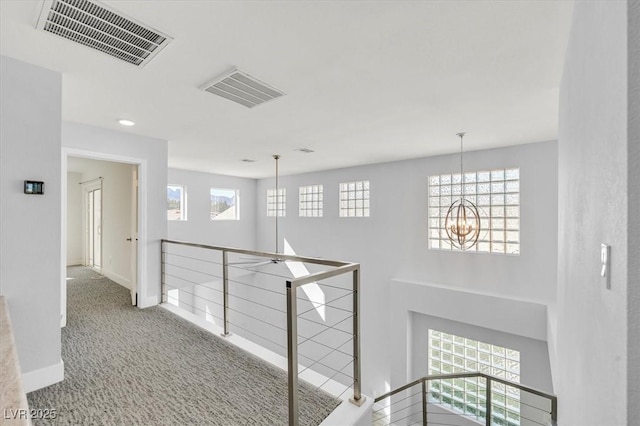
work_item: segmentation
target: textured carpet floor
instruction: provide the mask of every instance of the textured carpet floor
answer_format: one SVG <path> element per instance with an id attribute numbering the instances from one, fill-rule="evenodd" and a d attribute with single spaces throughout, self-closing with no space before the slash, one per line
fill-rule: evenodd
<path id="1" fill-rule="evenodd" d="M 54 420 L 34 420 L 34 425 L 287 425 L 287 383 L 285 373 L 157 306 L 142 310 L 131 306 L 129 291 L 105 278 L 95 279 L 96 273 L 84 267 L 70 267 L 68 271 L 68 312 L 68 324 L 62 331 L 62 357 L 65 363 L 65 381 L 28 394 L 30 409 L 57 409 L 58 417 Z M 338 405 L 338 401 L 309 387 L 300 387 L 300 425 L 316 425 Z"/>

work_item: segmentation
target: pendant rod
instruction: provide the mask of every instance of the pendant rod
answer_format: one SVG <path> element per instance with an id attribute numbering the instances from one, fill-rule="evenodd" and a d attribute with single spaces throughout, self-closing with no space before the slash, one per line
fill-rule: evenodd
<path id="1" fill-rule="evenodd" d="M 279 173 L 278 162 L 280 158 L 280 155 L 272 155 L 275 160 L 275 195 L 276 199 L 275 208 L 275 253 L 279 253 L 279 231 L 278 227 L 280 208 L 279 185 Z"/>
<path id="2" fill-rule="evenodd" d="M 460 137 L 460 166 L 461 186 L 462 190 L 461 191 L 461 202 L 464 197 L 464 189 L 465 191 L 464 184 L 463 163 L 463 138 L 466 134 L 466 132 L 461 132 L 456 135 Z"/>

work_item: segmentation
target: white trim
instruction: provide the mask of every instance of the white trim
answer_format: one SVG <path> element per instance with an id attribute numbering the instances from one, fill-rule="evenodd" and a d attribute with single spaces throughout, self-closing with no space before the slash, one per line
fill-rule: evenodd
<path id="1" fill-rule="evenodd" d="M 320 426 L 344 426 L 348 425 L 359 426 L 369 426 L 373 424 L 372 411 L 374 399 L 365 395 L 361 395 L 365 399 L 360 407 L 344 399 L 341 404 L 320 423 Z"/>
<path id="2" fill-rule="evenodd" d="M 147 264 L 148 260 L 147 245 L 147 176 L 148 172 L 147 159 L 131 157 L 73 148 L 62 147 L 62 198 L 62 236 L 61 240 L 62 248 L 62 257 L 61 292 L 61 299 L 65 304 L 63 308 L 65 321 L 66 324 L 66 225 L 67 216 L 66 191 L 67 180 L 66 176 L 67 168 L 67 158 L 70 156 L 138 165 L 138 184 L 139 188 L 138 197 L 138 242 L 137 246 L 138 254 L 137 283 L 137 298 L 139 307 L 147 307 L 159 304 L 156 297 L 147 297 Z"/>
<path id="3" fill-rule="evenodd" d="M 67 180 L 67 170 L 68 166 L 67 156 L 63 147 L 61 154 L 61 225 L 61 234 L 60 238 L 61 244 L 61 256 L 60 261 L 61 265 L 60 272 L 60 281 L 61 285 L 60 296 L 60 328 L 65 327 L 67 322 L 67 312 L 66 308 L 67 300 L 66 270 L 67 264 Z"/>
<path id="4" fill-rule="evenodd" d="M 109 279 L 129 290 L 131 289 L 131 281 L 128 279 L 120 275 L 110 271 L 104 271 L 103 275 Z"/>
<path id="5" fill-rule="evenodd" d="M 159 300 L 159 296 L 150 296 L 143 300 L 141 299 L 138 300 L 138 307 L 141 308 L 145 308 L 154 306 L 159 305 L 160 301 Z"/>
<path id="6" fill-rule="evenodd" d="M 67 258 L 66 262 L 66 266 L 71 266 L 84 265 L 84 259 L 82 258 L 73 258 L 71 259 Z"/>
<path id="7" fill-rule="evenodd" d="M 157 297 L 153 297 L 153 303 L 149 303 L 147 295 L 147 287 L 150 283 L 147 283 L 148 248 L 147 231 L 148 227 L 147 212 L 148 208 L 147 203 L 148 183 L 148 167 L 147 160 L 143 159 L 139 159 L 138 166 L 138 230 L 137 257 L 138 261 L 136 285 L 137 291 L 137 302 L 138 307 L 143 308 L 153 306 L 158 304 Z"/>
<path id="8" fill-rule="evenodd" d="M 23 387 L 26 393 L 34 391 L 54 384 L 63 381 L 64 377 L 64 363 L 62 359 L 60 362 L 47 367 L 42 368 L 25 373 L 22 374 Z"/>

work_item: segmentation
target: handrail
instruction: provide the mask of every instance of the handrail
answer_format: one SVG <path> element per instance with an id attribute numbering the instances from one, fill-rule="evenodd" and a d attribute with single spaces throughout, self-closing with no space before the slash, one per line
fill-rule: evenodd
<path id="1" fill-rule="evenodd" d="M 468 378 L 481 377 L 505 384 L 506 385 L 552 400 L 557 399 L 557 396 L 526 386 L 480 372 L 472 372 L 468 373 L 456 373 L 440 375 L 431 375 L 425 376 L 387 393 L 376 398 L 374 402 L 378 402 L 381 400 L 394 395 L 424 381 L 437 380 L 443 380 L 461 378 Z"/>
<path id="2" fill-rule="evenodd" d="M 172 244 L 218 251 L 222 253 L 222 289 L 224 336 L 230 336 L 229 323 L 229 278 L 228 267 L 234 264 L 228 261 L 228 254 L 232 253 L 267 258 L 271 259 L 275 263 L 282 261 L 291 261 L 321 265 L 335 268 L 330 270 L 322 271 L 286 280 L 286 289 L 287 323 L 286 327 L 287 339 L 287 352 L 289 408 L 289 425 L 297 426 L 299 409 L 298 392 L 298 331 L 297 292 L 298 288 L 304 285 L 340 275 L 353 273 L 352 287 L 353 309 L 352 313 L 353 365 L 353 397 L 348 400 L 359 407 L 366 400 L 361 394 L 360 323 L 359 289 L 360 285 L 360 265 L 356 263 L 293 255 L 195 243 L 185 241 L 161 239 L 162 273 L 161 288 L 162 301 L 165 302 L 166 287 L 165 280 L 165 244 Z"/>
<path id="3" fill-rule="evenodd" d="M 497 382 L 547 399 L 551 402 L 550 414 L 552 423 L 555 425 L 557 421 L 557 396 L 548 393 L 534 388 L 483 373 L 479 372 L 469 372 L 465 373 L 457 373 L 437 375 L 430 375 L 422 377 L 400 387 L 375 398 L 374 404 L 422 383 L 423 395 L 423 424 L 426 425 L 426 399 L 424 393 L 426 393 L 426 383 L 433 380 L 444 380 L 466 378 L 483 378 L 487 381 L 486 410 L 486 426 L 491 425 L 491 382 Z"/>
<path id="4" fill-rule="evenodd" d="M 168 243 L 215 250 L 227 252 L 271 258 L 275 260 L 287 260 L 318 264 L 326 266 L 338 267 L 353 264 L 349 262 L 335 261 L 319 258 L 290 255 L 279 253 L 258 251 L 222 246 L 218 246 L 174 240 L 162 239 L 160 243 Z"/>

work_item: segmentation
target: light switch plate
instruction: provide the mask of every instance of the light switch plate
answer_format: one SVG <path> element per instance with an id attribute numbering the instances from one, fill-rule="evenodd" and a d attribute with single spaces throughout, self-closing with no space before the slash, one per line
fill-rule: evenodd
<path id="1" fill-rule="evenodd" d="M 600 273 L 601 277 L 605 280 L 607 290 L 611 288 L 610 281 L 610 246 L 603 243 L 601 246 L 601 251 L 600 256 L 601 264 Z"/>

